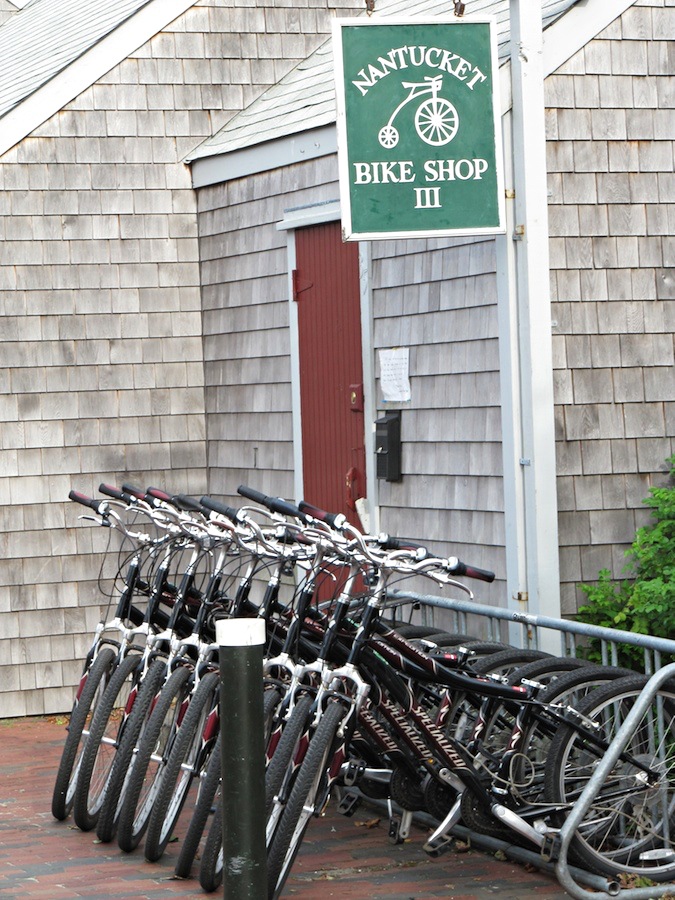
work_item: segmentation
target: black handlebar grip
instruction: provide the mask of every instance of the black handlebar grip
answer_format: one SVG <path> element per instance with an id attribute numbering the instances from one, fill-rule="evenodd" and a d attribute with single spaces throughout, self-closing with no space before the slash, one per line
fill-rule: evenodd
<path id="1" fill-rule="evenodd" d="M 337 530 L 341 530 L 341 524 L 339 521 L 343 514 L 336 513 L 330 513 L 302 500 L 299 503 L 299 509 L 304 513 L 319 521 L 324 522 L 332 528 Z"/>
<path id="2" fill-rule="evenodd" d="M 494 581 L 495 577 L 495 573 L 491 571 L 478 568 L 466 564 L 457 559 L 450 559 L 449 571 L 454 575 L 463 576 L 483 581 L 490 583 Z"/>
<path id="3" fill-rule="evenodd" d="M 178 507 L 181 511 L 202 513 L 204 511 L 201 503 L 192 496 L 181 494 L 171 497 L 171 502 Z"/>
<path id="4" fill-rule="evenodd" d="M 136 501 L 138 499 L 129 493 L 114 486 L 103 483 L 101 483 L 98 488 L 99 492 L 113 498 L 124 502 L 128 504 Z"/>
<path id="5" fill-rule="evenodd" d="M 406 538 L 400 537 L 396 537 L 385 534 L 378 536 L 378 543 L 383 549 L 390 550 L 423 550 L 428 555 L 427 549 L 424 545 Z"/>
<path id="6" fill-rule="evenodd" d="M 239 494 L 245 497 L 265 506 L 272 511 L 284 515 L 299 519 L 303 522 L 307 521 L 306 517 L 298 506 L 287 501 L 282 498 L 270 497 L 259 492 L 244 485 L 240 485 L 237 490 Z"/>
<path id="7" fill-rule="evenodd" d="M 77 491 L 71 490 L 69 493 L 69 499 L 93 510 L 98 514 L 102 514 L 103 508 L 107 508 L 107 501 L 93 499 Z"/>
<path id="8" fill-rule="evenodd" d="M 239 511 L 236 509 L 228 506 L 208 496 L 203 496 L 200 501 L 203 507 L 226 517 L 234 521 L 239 521 Z"/>
<path id="9" fill-rule="evenodd" d="M 122 490 L 132 496 L 139 500 L 144 500 L 146 497 L 146 491 L 135 486 L 125 482 L 122 486 Z"/>
<path id="10" fill-rule="evenodd" d="M 147 487 L 146 495 L 152 498 L 160 501 L 174 506 L 176 505 L 171 495 L 170 495 L 161 489 L 153 487 Z"/>
<path id="11" fill-rule="evenodd" d="M 307 523 L 307 516 L 302 512 L 298 506 L 281 498 L 276 498 L 268 497 L 268 507 L 274 512 L 294 518 L 299 519 L 302 523 Z"/>
<path id="12" fill-rule="evenodd" d="M 267 505 L 267 496 L 260 492 L 245 485 L 240 485 L 237 489 L 237 491 L 240 495 L 261 505 Z"/>

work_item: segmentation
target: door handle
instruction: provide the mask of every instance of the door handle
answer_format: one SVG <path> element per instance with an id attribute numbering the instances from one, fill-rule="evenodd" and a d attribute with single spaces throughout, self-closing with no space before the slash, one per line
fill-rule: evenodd
<path id="1" fill-rule="evenodd" d="M 356 512 L 356 501 L 358 498 L 357 483 L 359 478 L 357 468 L 353 466 L 346 472 L 346 503 L 349 509 Z"/>

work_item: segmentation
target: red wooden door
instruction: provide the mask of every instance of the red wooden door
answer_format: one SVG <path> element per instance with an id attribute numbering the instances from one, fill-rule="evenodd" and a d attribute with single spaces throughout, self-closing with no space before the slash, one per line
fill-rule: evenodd
<path id="1" fill-rule="evenodd" d="M 342 512 L 357 525 L 355 499 L 366 496 L 362 357 L 358 245 L 342 242 L 340 222 L 334 222 L 296 230 L 296 269 L 294 276 L 294 297 L 297 303 L 298 320 L 304 499 L 330 511 Z"/>

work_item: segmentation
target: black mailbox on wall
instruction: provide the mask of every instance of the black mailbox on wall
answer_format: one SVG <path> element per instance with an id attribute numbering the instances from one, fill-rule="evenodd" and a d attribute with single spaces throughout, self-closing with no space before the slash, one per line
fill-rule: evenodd
<path id="1" fill-rule="evenodd" d="M 401 462 L 401 414 L 399 410 L 388 412 L 382 417 L 375 421 L 375 433 L 376 469 L 377 478 L 392 482 L 400 481 L 402 477 Z"/>

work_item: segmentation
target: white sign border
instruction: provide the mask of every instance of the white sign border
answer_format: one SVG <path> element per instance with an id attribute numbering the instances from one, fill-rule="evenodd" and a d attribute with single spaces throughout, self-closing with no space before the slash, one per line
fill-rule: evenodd
<path id="1" fill-rule="evenodd" d="M 394 240 L 424 238 L 494 235 L 505 233 L 505 209 L 504 164 L 501 112 L 499 97 L 499 68 L 497 50 L 497 31 L 494 17 L 477 16 L 455 17 L 382 17 L 335 19 L 332 24 L 332 39 L 337 116 L 336 123 L 338 155 L 338 171 L 342 215 L 342 236 L 344 241 L 373 240 Z M 347 130 L 344 87 L 344 62 L 342 50 L 342 32 L 344 28 L 384 25 L 461 25 L 467 23 L 485 24 L 489 25 L 492 74 L 492 92 L 495 145 L 495 161 L 497 188 L 498 225 L 482 228 L 453 228 L 407 231 L 355 232 L 352 227 L 351 204 L 348 157 L 347 152 Z"/>

